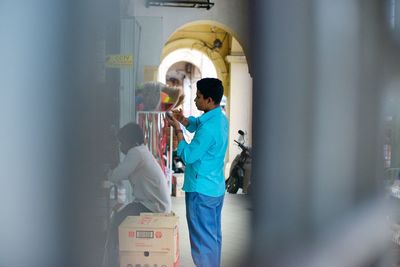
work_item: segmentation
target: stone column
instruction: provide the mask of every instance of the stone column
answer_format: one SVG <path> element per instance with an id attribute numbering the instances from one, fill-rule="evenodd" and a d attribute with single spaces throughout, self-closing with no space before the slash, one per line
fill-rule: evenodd
<path id="1" fill-rule="evenodd" d="M 230 65 L 230 94 L 228 98 L 229 118 L 230 125 L 229 136 L 228 162 L 231 162 L 237 154 L 241 152 L 240 148 L 232 141 L 238 137 L 238 130 L 242 130 L 246 133 L 246 144 L 250 146 L 252 141 L 252 80 L 249 74 L 248 69 L 247 61 L 244 55 L 228 55 L 226 59 Z"/>

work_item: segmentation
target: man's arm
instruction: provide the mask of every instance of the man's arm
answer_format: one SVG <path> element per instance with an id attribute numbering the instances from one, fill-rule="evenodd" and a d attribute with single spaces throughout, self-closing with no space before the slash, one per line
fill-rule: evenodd
<path id="1" fill-rule="evenodd" d="M 109 178 L 110 181 L 116 183 L 129 178 L 130 174 L 132 174 L 138 165 L 140 161 L 140 157 L 139 152 L 131 149 L 120 164 L 113 170 Z"/>
<path id="2" fill-rule="evenodd" d="M 179 142 L 177 151 L 177 155 L 182 159 L 185 164 L 190 164 L 202 158 L 203 156 L 209 149 L 214 143 L 214 139 L 212 135 L 205 130 L 197 131 L 194 138 L 189 145 L 187 142 L 180 138 L 181 132 L 180 134 L 178 130 L 178 136 Z"/>
<path id="3" fill-rule="evenodd" d="M 189 123 L 189 122 L 188 118 L 184 117 L 179 121 L 179 122 L 186 127 L 188 127 Z"/>
<path id="4" fill-rule="evenodd" d="M 186 118 L 183 114 L 182 108 L 178 110 L 172 110 L 173 118 L 169 118 L 173 120 L 174 119 L 176 120 L 184 126 L 188 131 L 193 133 L 194 132 L 196 131 L 199 125 L 199 123 L 198 118 L 193 117 L 191 116 L 188 118 Z M 178 129 L 178 127 L 175 127 L 175 129 Z"/>
<path id="5" fill-rule="evenodd" d="M 188 118 L 186 118 L 183 114 L 183 110 L 181 109 L 177 109 L 179 110 L 172 110 L 173 117 L 183 125 L 186 127 L 189 125 L 189 121 Z"/>

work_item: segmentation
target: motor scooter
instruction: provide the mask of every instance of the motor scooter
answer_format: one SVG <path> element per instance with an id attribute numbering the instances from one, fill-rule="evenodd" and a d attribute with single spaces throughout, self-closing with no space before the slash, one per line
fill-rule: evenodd
<path id="1" fill-rule="evenodd" d="M 227 192 L 234 194 L 238 192 L 239 188 L 243 188 L 243 193 L 249 193 L 251 164 L 251 148 L 244 145 L 245 141 L 244 138 L 245 134 L 241 129 L 238 132 L 239 135 L 238 140 L 233 141 L 242 149 L 241 153 L 237 155 L 232 163 L 230 170 L 229 177 L 225 183 Z"/>

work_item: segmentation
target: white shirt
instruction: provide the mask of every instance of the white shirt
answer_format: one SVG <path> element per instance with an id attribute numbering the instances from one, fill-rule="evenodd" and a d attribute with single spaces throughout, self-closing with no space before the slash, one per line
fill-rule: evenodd
<path id="1" fill-rule="evenodd" d="M 167 182 L 167 180 L 160 166 L 154 157 L 145 145 L 140 145 L 130 149 L 123 160 L 112 172 L 109 180 L 115 183 L 128 179 L 133 187 L 133 191 L 132 194 L 134 198 L 133 202 L 138 202 L 142 204 L 147 208 L 153 212 L 162 213 L 169 213 L 171 210 L 171 199 Z"/>

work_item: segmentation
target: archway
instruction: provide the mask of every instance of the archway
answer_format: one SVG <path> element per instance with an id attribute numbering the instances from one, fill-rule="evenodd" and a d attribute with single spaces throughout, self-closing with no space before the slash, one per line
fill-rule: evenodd
<path id="1" fill-rule="evenodd" d="M 185 95 L 185 98 L 183 106 L 184 116 L 198 116 L 201 114 L 194 105 L 195 91 L 195 83 L 203 77 L 210 77 L 217 78 L 217 71 L 211 60 L 205 55 L 199 51 L 186 48 L 182 48 L 174 51 L 167 55 L 161 63 L 159 69 L 158 81 L 165 83 L 175 83 L 171 81 L 174 79 L 177 83 L 172 85 L 181 87 Z"/>

